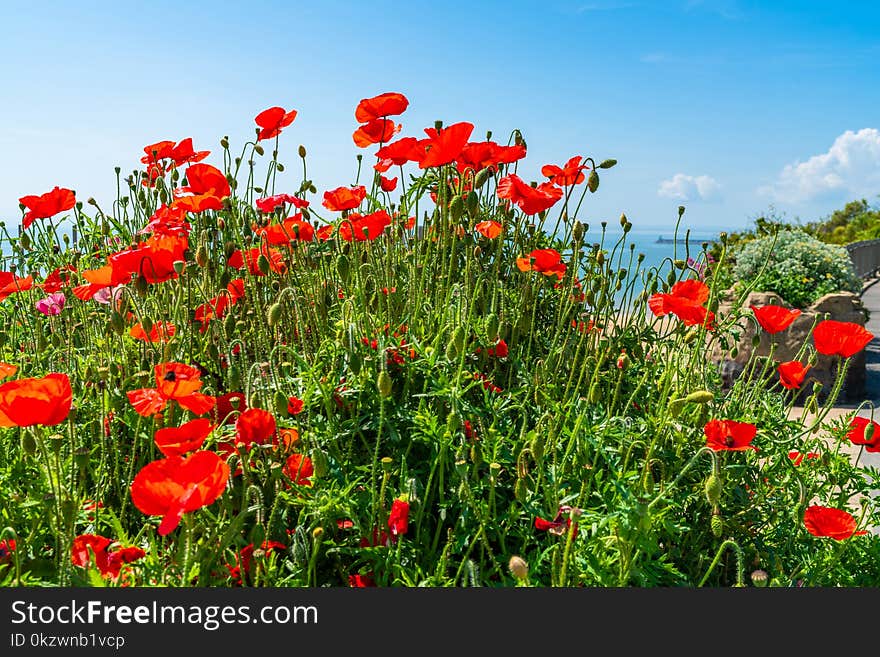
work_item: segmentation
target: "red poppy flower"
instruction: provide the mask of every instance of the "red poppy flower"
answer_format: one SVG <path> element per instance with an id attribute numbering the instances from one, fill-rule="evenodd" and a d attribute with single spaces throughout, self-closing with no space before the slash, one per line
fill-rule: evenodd
<path id="1" fill-rule="evenodd" d="M 258 141 L 270 138 L 279 135 L 282 129 L 292 123 L 297 115 L 297 110 L 292 110 L 287 112 L 282 108 L 277 106 L 265 110 L 259 113 L 255 118 L 256 125 L 261 128 L 257 136 Z"/>
<path id="2" fill-rule="evenodd" d="M 146 226 L 137 233 L 140 234 L 151 233 L 158 236 L 183 237 L 188 235 L 192 227 L 186 217 L 187 210 L 183 207 L 171 205 L 163 204 L 156 210 L 150 218 Z"/>
<path id="3" fill-rule="evenodd" d="M 178 526 L 183 514 L 211 504 L 224 492 L 229 474 L 229 467 L 215 452 L 199 451 L 188 457 L 170 457 L 147 464 L 135 477 L 131 485 L 131 498 L 134 505 L 145 514 L 163 516 L 158 533 L 163 536 L 171 532 Z"/>
<path id="4" fill-rule="evenodd" d="M 489 347 L 487 350 L 488 355 L 494 357 L 503 358 L 507 357 L 509 352 L 507 343 L 503 339 L 499 339 L 493 347 Z"/>
<path id="5" fill-rule="evenodd" d="M 297 415 L 301 413 L 304 408 L 304 404 L 303 400 L 295 396 L 291 396 L 288 400 L 287 410 L 290 415 Z"/>
<path id="6" fill-rule="evenodd" d="M 408 99 L 402 94 L 395 92 L 387 92 L 370 98 L 362 99 L 356 108 L 355 113 L 356 120 L 360 123 L 365 123 L 375 119 L 389 116 L 402 114 L 407 108 L 409 103 Z"/>
<path id="7" fill-rule="evenodd" d="M 197 415 L 202 415 L 210 411 L 216 403 L 215 398 L 196 392 L 202 387 L 201 374 L 197 368 L 177 362 L 169 362 L 156 365 L 154 369 L 157 385 L 155 389 L 147 388 L 127 392 L 127 397 L 137 413 L 143 416 L 153 415 L 163 410 L 169 400 L 175 400 L 183 408 L 189 410 Z"/>
<path id="8" fill-rule="evenodd" d="M 313 226 L 308 222 L 303 220 L 300 213 L 286 219 L 279 224 L 273 224 L 264 228 L 257 227 L 253 228 L 259 237 L 265 237 L 266 242 L 273 245 L 288 244 L 293 241 L 301 241 L 310 242 L 314 240 L 315 232 Z"/>
<path id="9" fill-rule="evenodd" d="M 207 437 L 215 427 L 209 419 L 199 418 L 186 423 L 178 427 L 168 427 L 157 430 L 154 436 L 154 440 L 159 449 L 166 457 L 181 456 L 188 452 L 197 450 L 201 447 Z"/>
<path id="10" fill-rule="evenodd" d="M 12 294 L 28 290 L 34 286 L 33 276 L 19 277 L 12 273 L 0 271 L 0 301 L 2 301 Z"/>
<path id="11" fill-rule="evenodd" d="M 348 576 L 349 586 L 355 588 L 377 587 L 372 576 L 368 575 L 355 574 Z"/>
<path id="12" fill-rule="evenodd" d="M 49 218 L 59 213 L 73 208 L 76 202 L 74 191 L 56 186 L 51 191 L 40 195 L 30 195 L 19 198 L 19 203 L 28 209 L 22 219 L 22 227 L 26 229 L 37 219 Z"/>
<path id="13" fill-rule="evenodd" d="M 383 172 L 387 171 L 392 165 L 401 166 L 409 161 L 418 162 L 425 151 L 424 145 L 421 141 L 414 137 L 406 137 L 386 145 L 379 149 L 376 154 L 380 161 L 374 167 L 376 171 Z"/>
<path id="14" fill-rule="evenodd" d="M 496 221 L 490 220 L 480 222 L 475 225 L 475 229 L 481 234 L 488 239 L 493 239 L 499 236 L 502 231 L 502 224 Z"/>
<path id="15" fill-rule="evenodd" d="M 546 165 L 542 167 L 542 174 L 548 178 L 554 184 L 560 186 L 571 186 L 579 184 L 585 180 L 585 176 L 583 170 L 589 168 L 586 164 L 581 164 L 582 156 L 576 156 L 569 159 L 563 167 L 552 165 Z"/>
<path id="16" fill-rule="evenodd" d="M 831 320 L 823 320 L 813 330 L 813 337 L 816 349 L 820 353 L 826 355 L 837 355 L 843 358 L 849 358 L 863 349 L 875 336 L 862 326 L 856 323 Z"/>
<path id="17" fill-rule="evenodd" d="M 705 283 L 696 279 L 688 279 L 674 284 L 669 293 L 655 293 L 648 300 L 649 307 L 656 316 L 661 317 L 671 313 L 677 316 L 686 325 L 703 325 L 709 330 L 713 330 L 714 314 L 701 305 L 708 300 L 709 290 Z"/>
<path id="18" fill-rule="evenodd" d="M 582 510 L 565 505 L 559 507 L 557 514 L 553 520 L 549 521 L 536 516 L 534 523 L 535 528 L 541 531 L 547 531 L 552 534 L 558 536 L 565 536 L 572 525 L 571 519 L 572 511 L 575 516 L 579 516 Z M 576 539 L 578 532 L 578 528 L 576 523 L 572 529 L 572 540 Z"/>
<path id="19" fill-rule="evenodd" d="M 566 265 L 561 262 L 562 257 L 560 253 L 553 249 L 538 249 L 533 251 L 526 257 L 521 257 L 516 259 L 517 266 L 519 270 L 524 272 L 531 271 L 536 271 L 548 276 L 551 275 L 556 275 L 558 279 L 562 278 L 566 270 Z"/>
<path id="20" fill-rule="evenodd" d="M 813 452 L 809 452 L 805 454 L 800 452 L 796 450 L 788 451 L 788 457 L 791 459 L 794 466 L 799 466 L 803 462 L 804 458 L 809 460 L 816 459 L 820 458 L 820 454 Z"/>
<path id="21" fill-rule="evenodd" d="M 406 534 L 408 527 L 408 518 L 410 507 L 409 503 L 405 500 L 397 498 L 393 501 L 388 520 L 388 526 L 392 536 L 400 536 Z"/>
<path id="22" fill-rule="evenodd" d="M 248 584 L 253 581 L 254 562 L 255 551 L 253 542 L 240 550 L 236 556 L 235 565 L 226 564 L 226 567 L 235 583 L 240 586 Z M 273 551 L 282 552 L 287 549 L 285 545 L 277 541 L 262 541 L 260 548 L 264 556 L 268 556 Z"/>
<path id="23" fill-rule="evenodd" d="M 759 324 L 767 333 L 774 334 L 782 331 L 789 327 L 797 317 L 801 315 L 803 311 L 796 309 L 790 310 L 780 306 L 772 305 L 766 305 L 759 307 L 752 305 L 751 307 Z"/>
<path id="24" fill-rule="evenodd" d="M 380 175 L 380 188 L 385 192 L 391 192 L 395 190 L 397 186 L 398 181 L 397 177 L 392 178 L 388 178 Z"/>
<path id="25" fill-rule="evenodd" d="M 750 449 L 758 452 L 758 448 L 750 444 L 756 435 L 757 429 L 754 424 L 729 420 L 712 419 L 703 427 L 707 446 L 716 451 L 742 451 Z"/>
<path id="26" fill-rule="evenodd" d="M 846 436 L 853 444 L 860 445 L 866 445 L 865 450 L 871 452 L 880 452 L 880 424 L 867 418 L 856 416 L 850 422 L 850 428 Z M 867 427 L 871 427 L 869 431 Z"/>
<path id="27" fill-rule="evenodd" d="M 239 415 L 236 421 L 236 446 L 249 447 L 253 444 L 265 444 L 269 442 L 275 442 L 275 437 L 277 425 L 274 416 L 265 410 L 257 408 L 253 408 L 245 411 Z"/>
<path id="28" fill-rule="evenodd" d="M 62 422 L 68 417 L 72 403 L 72 389 L 67 373 L 51 373 L 41 378 L 21 378 L 0 385 L 0 427 L 23 426 L 53 426 Z"/>
<path id="29" fill-rule="evenodd" d="M 469 169 L 478 172 L 485 168 L 496 170 L 498 165 L 514 163 L 526 156 L 526 149 L 524 145 L 503 146 L 491 141 L 483 142 L 470 142 L 465 145 L 456 161 L 456 167 L 461 174 Z"/>
<path id="30" fill-rule="evenodd" d="M 212 412 L 211 419 L 216 424 L 230 424 L 235 423 L 237 416 L 233 413 L 243 413 L 246 409 L 246 402 L 244 394 L 240 392 L 230 392 L 216 397 L 216 405 Z"/>
<path id="31" fill-rule="evenodd" d="M 334 211 L 341 211 L 353 209 L 359 206 L 366 196 L 366 189 L 363 185 L 352 187 L 341 187 L 325 192 L 322 205 L 329 210 Z"/>
<path id="32" fill-rule="evenodd" d="M 371 241 L 380 236 L 391 223 L 391 218 L 387 211 L 383 210 L 379 210 L 364 216 L 354 213 L 342 221 L 338 228 L 339 236 L 346 241 Z"/>
<path id="33" fill-rule="evenodd" d="M 395 125 L 393 121 L 383 118 L 377 118 L 361 125 L 353 134 L 353 140 L 357 147 L 363 148 L 375 143 L 388 143 L 402 128 L 401 124 Z"/>
<path id="34" fill-rule="evenodd" d="M 174 324 L 169 322 L 160 321 L 153 324 L 148 335 L 140 323 L 136 323 L 129 331 L 130 336 L 135 339 L 150 343 L 163 342 L 167 341 L 176 334 L 176 328 Z"/>
<path id="35" fill-rule="evenodd" d="M 12 554 L 16 548 L 16 541 L 13 539 L 4 539 L 0 541 L 0 565 L 7 563 L 11 560 Z"/>
<path id="36" fill-rule="evenodd" d="M 866 531 L 855 532 L 857 522 L 854 516 L 844 510 L 818 505 L 812 505 L 804 511 L 804 524 L 808 532 L 817 537 L 826 537 L 838 540 L 845 540 L 854 535 L 866 534 Z"/>
<path id="37" fill-rule="evenodd" d="M 499 180 L 496 192 L 499 198 L 506 199 L 517 205 L 526 215 L 533 215 L 547 210 L 563 197 L 563 190 L 548 181 L 536 187 L 531 187 L 515 174 L 510 174 Z"/>
<path id="38" fill-rule="evenodd" d="M 61 291 L 63 287 L 69 285 L 71 281 L 70 273 L 78 270 L 72 265 L 64 265 L 64 266 L 56 268 L 48 275 L 40 286 L 46 294 L 50 294 Z"/>
<path id="39" fill-rule="evenodd" d="M 262 276 L 266 275 L 259 269 L 259 259 L 261 255 L 266 255 L 269 262 L 269 267 L 270 271 L 280 274 L 286 270 L 286 265 L 282 253 L 276 249 L 269 247 L 254 247 L 244 252 L 237 250 L 232 253 L 227 261 L 228 265 L 237 269 L 242 269 L 246 267 L 251 274 L 255 276 Z"/>
<path id="40" fill-rule="evenodd" d="M 255 206 L 262 212 L 266 214 L 270 214 L 277 208 L 285 204 L 290 204 L 299 209 L 309 206 L 309 202 L 291 194 L 279 194 L 255 200 Z"/>
<path id="41" fill-rule="evenodd" d="M 175 194 L 189 193 L 197 196 L 206 194 L 222 199 L 231 195 L 231 188 L 225 174 L 214 166 L 206 164 L 193 164 L 186 171 L 186 178 L 188 186 L 175 189 Z"/>
<path id="42" fill-rule="evenodd" d="M 15 374 L 18 370 L 18 366 L 11 364 L 0 362 L 0 379 L 6 378 Z"/>
<path id="43" fill-rule="evenodd" d="M 175 142 L 168 139 L 145 146 L 143 149 L 145 155 L 140 158 L 141 162 L 148 165 L 157 163 L 161 160 L 170 159 Z"/>
<path id="44" fill-rule="evenodd" d="M 92 562 L 92 558 L 94 554 L 94 564 L 103 578 L 118 579 L 123 565 L 130 563 L 145 557 L 146 553 L 140 548 L 133 546 L 125 548 L 117 547 L 113 550 L 108 550 L 115 542 L 109 538 L 92 534 L 83 534 L 74 539 L 71 552 L 71 560 L 73 565 L 83 568 L 89 568 Z"/>
<path id="45" fill-rule="evenodd" d="M 295 483 L 302 486 L 312 486 L 311 478 L 314 473 L 313 463 L 309 457 L 298 454 L 292 454 L 286 460 L 283 470 L 286 475 Z"/>
<path id="46" fill-rule="evenodd" d="M 803 382 L 806 375 L 811 366 L 805 366 L 798 361 L 788 361 L 780 364 L 777 368 L 780 378 L 780 382 L 783 387 L 787 389 L 798 389 Z"/>
<path id="47" fill-rule="evenodd" d="M 460 122 L 444 128 L 428 128 L 424 130 L 429 139 L 419 142 L 419 146 L 424 145 L 427 150 L 419 157 L 419 168 L 424 169 L 434 166 L 441 166 L 454 161 L 460 154 L 467 142 L 474 128 L 473 124 L 466 122 Z"/>
<path id="48" fill-rule="evenodd" d="M 205 159 L 210 153 L 210 151 L 194 151 L 193 144 L 193 140 L 191 137 L 183 140 L 176 144 L 171 150 L 169 156 L 175 166 L 181 166 L 188 163 L 193 164 Z"/>
<path id="49" fill-rule="evenodd" d="M 235 304 L 244 297 L 244 283 L 243 279 L 235 279 L 227 285 L 227 288 L 217 296 L 212 298 L 207 302 L 196 307 L 194 314 L 194 319 L 202 323 L 201 331 L 206 330 L 209 322 L 213 319 L 218 319 L 222 318 L 230 307 Z"/>

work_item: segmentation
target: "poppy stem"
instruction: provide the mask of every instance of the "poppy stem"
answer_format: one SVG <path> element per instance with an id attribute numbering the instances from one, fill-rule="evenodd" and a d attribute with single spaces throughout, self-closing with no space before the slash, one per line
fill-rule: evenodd
<path id="1" fill-rule="evenodd" d="M 699 588 L 704 585 L 715 568 L 718 564 L 725 549 L 730 548 L 734 551 L 736 557 L 737 569 L 737 581 L 735 586 L 740 587 L 744 587 L 744 565 L 743 552 L 740 546 L 733 539 L 727 539 L 721 543 L 716 554 L 707 571 L 697 586 Z"/>

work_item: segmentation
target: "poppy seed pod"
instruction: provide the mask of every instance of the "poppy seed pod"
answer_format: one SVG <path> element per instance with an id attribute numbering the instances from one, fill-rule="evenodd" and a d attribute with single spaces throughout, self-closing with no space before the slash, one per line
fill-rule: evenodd
<path id="1" fill-rule="evenodd" d="M 709 391 L 705 390 L 699 390 L 689 394 L 685 399 L 688 403 L 689 402 L 700 404 L 704 404 L 713 401 L 714 397 L 713 393 Z"/>

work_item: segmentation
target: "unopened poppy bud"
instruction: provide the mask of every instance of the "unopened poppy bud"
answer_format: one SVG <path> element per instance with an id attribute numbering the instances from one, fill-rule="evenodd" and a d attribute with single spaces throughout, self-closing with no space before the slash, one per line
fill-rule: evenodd
<path id="1" fill-rule="evenodd" d="M 471 192 L 467 195 L 465 199 L 465 203 L 466 209 L 468 213 L 472 218 L 476 216 L 479 210 L 479 199 L 476 193 Z"/>
<path id="2" fill-rule="evenodd" d="M 752 572 L 750 576 L 753 586 L 762 588 L 768 586 L 769 577 L 768 573 L 761 569 L 759 569 Z"/>
<path id="3" fill-rule="evenodd" d="M 721 480 L 717 475 L 713 473 L 707 479 L 705 483 L 704 490 L 707 500 L 712 506 L 717 506 L 720 500 L 723 488 Z"/>
<path id="4" fill-rule="evenodd" d="M 756 348 L 760 345 L 761 340 L 761 336 L 757 334 L 752 337 L 751 342 L 752 346 Z"/>
<path id="5" fill-rule="evenodd" d="M 628 354 L 627 354 L 624 349 L 618 357 L 616 363 L 616 368 L 623 370 L 628 367 L 630 362 Z"/>
<path id="6" fill-rule="evenodd" d="M 209 257 L 207 247 L 205 243 L 200 243 L 196 250 L 195 259 L 196 263 L 201 267 L 205 267 L 207 265 Z"/>
<path id="7" fill-rule="evenodd" d="M 336 261 L 336 266 L 337 272 L 343 281 L 347 281 L 349 276 L 350 268 L 350 263 L 348 257 L 344 254 L 338 254 Z"/>
<path id="8" fill-rule="evenodd" d="M 19 241 L 21 245 L 24 249 L 30 249 L 31 245 L 31 239 L 27 233 L 24 233 L 20 236 Z"/>
<path id="9" fill-rule="evenodd" d="M 281 390 L 277 390 L 273 396 L 273 401 L 276 415 L 283 417 L 287 417 L 289 415 L 288 410 L 288 397 Z"/>
<path id="10" fill-rule="evenodd" d="M 324 533 L 323 527 L 318 526 L 313 529 L 312 534 L 313 538 L 317 541 L 322 540 Z"/>
<path id="11" fill-rule="evenodd" d="M 678 214 L 679 218 L 684 214 L 685 210 L 685 206 L 678 206 Z M 721 233 L 721 235 L 726 236 L 726 233 Z"/>
<path id="12" fill-rule="evenodd" d="M 134 288 L 138 295 L 143 297 L 147 294 L 148 288 L 148 283 L 146 279 L 143 275 L 138 275 L 134 282 Z"/>
<path id="13" fill-rule="evenodd" d="M 228 138 L 224 136 L 220 141 L 220 144 L 223 149 L 228 149 L 229 145 Z"/>
<path id="14" fill-rule="evenodd" d="M 714 397 L 713 393 L 709 391 L 705 390 L 699 390 L 689 394 L 685 399 L 688 402 L 700 404 L 704 404 L 713 401 Z"/>
<path id="15" fill-rule="evenodd" d="M 254 192 L 258 193 L 256 194 L 260 194 L 263 192 L 263 188 L 258 186 L 254 186 Z"/>
<path id="16" fill-rule="evenodd" d="M 546 436 L 543 431 L 540 430 L 535 432 L 530 444 L 530 449 L 536 461 L 542 459 L 544 454 L 546 440 Z"/>
<path id="17" fill-rule="evenodd" d="M 307 153 L 306 149 L 303 145 L 299 145 L 298 149 L 298 153 L 299 157 L 304 159 L 306 157 Z"/>
<path id="18" fill-rule="evenodd" d="M 329 461 L 325 452 L 320 449 L 316 448 L 311 451 L 310 456 L 312 463 L 315 477 L 322 478 L 328 475 L 329 469 Z"/>
<path id="19" fill-rule="evenodd" d="M 699 326 L 692 326 L 685 334 L 683 341 L 686 345 L 692 343 L 697 336 L 699 331 Z"/>
<path id="20" fill-rule="evenodd" d="M 455 195 L 452 199 L 450 203 L 450 215 L 454 221 L 458 221 L 462 215 L 464 208 L 464 203 L 461 195 Z"/>
<path id="21" fill-rule="evenodd" d="M 515 497 L 519 502 L 524 503 L 528 496 L 528 488 L 525 479 L 521 478 L 517 478 L 515 485 L 515 490 L 514 488 Z"/>
<path id="22" fill-rule="evenodd" d="M 866 444 L 872 443 L 872 439 L 875 432 L 875 425 L 873 421 L 868 423 L 865 427 L 864 432 L 864 440 Z"/>
<path id="23" fill-rule="evenodd" d="M 717 506 L 713 511 L 711 517 L 710 526 L 712 533 L 716 538 L 720 538 L 722 536 L 724 529 L 724 520 L 720 510 Z"/>
<path id="24" fill-rule="evenodd" d="M 617 164 L 617 160 L 609 158 L 609 159 L 604 160 L 599 164 L 597 166 L 602 169 L 607 169 L 611 168 Z"/>
<path id="25" fill-rule="evenodd" d="M 254 145 L 254 151 L 261 156 L 264 155 L 264 151 L 263 147 L 259 144 Z"/>
<path id="26" fill-rule="evenodd" d="M 110 319 L 110 323 L 112 330 L 118 334 L 121 334 L 125 329 L 125 323 L 120 313 L 115 310 L 111 312 Z"/>
<path id="27" fill-rule="evenodd" d="M 268 310 L 267 317 L 267 321 L 269 326 L 273 326 L 277 325 L 281 318 L 282 312 L 282 306 L 280 302 L 276 302 L 271 305 Z"/>
<path id="28" fill-rule="evenodd" d="M 282 163 L 276 163 L 276 168 L 278 172 L 282 172 L 284 171 L 284 167 Z"/>
<path id="29" fill-rule="evenodd" d="M 493 343 L 497 341 L 499 331 L 500 321 L 498 315 L 494 313 L 490 313 L 486 320 L 486 334 L 489 341 Z"/>
<path id="30" fill-rule="evenodd" d="M 599 177 L 597 173 L 594 168 L 590 174 L 587 182 L 589 191 L 593 193 L 598 190 L 599 184 Z"/>
<path id="31" fill-rule="evenodd" d="M 602 390 L 600 386 L 598 380 L 591 385 L 588 395 L 589 403 L 597 403 L 601 400 L 602 396 Z"/>
<path id="32" fill-rule="evenodd" d="M 37 444 L 35 438 L 29 431 L 26 431 L 21 433 L 21 448 L 24 453 L 29 456 L 34 456 L 37 450 Z"/>
<path id="33" fill-rule="evenodd" d="M 474 188 L 477 189 L 481 188 L 487 181 L 492 174 L 491 169 L 487 167 L 479 171 L 476 175 L 474 181 Z"/>
<path id="34" fill-rule="evenodd" d="M 628 221 L 626 215 L 622 212 L 619 219 L 619 223 L 621 227 L 625 226 Z"/>
<path id="35" fill-rule="evenodd" d="M 377 378 L 377 388 L 381 397 L 386 398 L 392 393 L 392 382 L 390 376 L 386 370 L 381 370 Z"/>
<path id="36" fill-rule="evenodd" d="M 447 420 L 446 425 L 450 435 L 456 435 L 461 426 L 462 422 L 461 415 L 457 411 L 453 410 L 447 416 Z"/>
<path id="37" fill-rule="evenodd" d="M 270 267 L 269 259 L 265 254 L 261 253 L 257 260 L 257 266 L 259 271 L 264 275 L 268 274 Z"/>
<path id="38" fill-rule="evenodd" d="M 527 579 L 529 570 L 527 562 L 519 556 L 514 555 L 511 558 L 508 565 L 510 573 L 516 578 L 521 581 L 525 581 Z"/>
<path id="39" fill-rule="evenodd" d="M 677 417 L 681 412 L 685 403 L 685 398 L 679 398 L 671 400 L 668 407 L 670 413 L 673 417 Z"/>
<path id="40" fill-rule="evenodd" d="M 473 249 L 473 254 L 475 258 L 480 258 L 482 255 L 482 251 L 481 247 L 478 245 Z"/>

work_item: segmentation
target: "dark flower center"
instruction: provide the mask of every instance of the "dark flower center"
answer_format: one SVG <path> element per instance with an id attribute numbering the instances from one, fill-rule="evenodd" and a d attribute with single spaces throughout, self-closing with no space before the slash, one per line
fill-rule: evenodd
<path id="1" fill-rule="evenodd" d="M 163 378 L 165 381 L 174 382 L 176 379 L 176 375 L 174 371 L 168 371 L 164 376 Z"/>
<path id="2" fill-rule="evenodd" d="M 725 437 L 724 441 L 726 446 L 729 447 L 733 447 L 735 443 L 734 437 L 731 435 L 729 435 Z"/>

